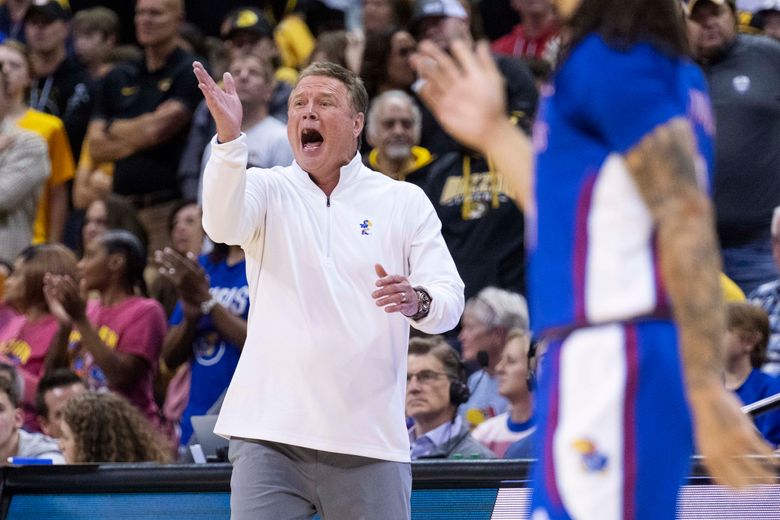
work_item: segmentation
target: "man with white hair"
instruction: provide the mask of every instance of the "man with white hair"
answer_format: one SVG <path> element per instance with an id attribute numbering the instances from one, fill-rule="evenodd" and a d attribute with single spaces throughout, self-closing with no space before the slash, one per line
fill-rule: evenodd
<path id="1" fill-rule="evenodd" d="M 767 348 L 766 361 L 761 370 L 773 375 L 780 375 L 780 278 L 761 285 L 749 295 L 749 299 L 754 303 L 762 307 L 768 313 L 770 324 L 770 336 Z M 780 267 L 780 205 L 774 209 L 771 225 L 771 244 L 773 257 L 776 264 Z"/>
<path id="2" fill-rule="evenodd" d="M 468 299 L 465 306 L 458 338 L 461 343 L 463 361 L 468 362 L 477 362 L 481 368 L 468 377 L 468 385 L 471 395 L 469 399 L 461 409 L 462 414 L 473 427 L 488 419 L 506 411 L 508 400 L 498 393 L 498 382 L 496 371 L 509 331 L 514 329 L 529 331 L 528 307 L 525 298 L 519 294 L 494 287 L 486 287 L 475 296 Z"/>
<path id="3" fill-rule="evenodd" d="M 420 175 L 423 167 L 431 163 L 433 157 L 430 151 L 425 148 L 418 146 L 420 139 L 422 123 L 420 110 L 412 97 L 400 90 L 390 90 L 376 97 L 369 110 L 367 120 L 367 141 L 373 147 L 367 158 L 367 166 L 397 180 L 407 180 L 419 185 L 424 175 Z"/>

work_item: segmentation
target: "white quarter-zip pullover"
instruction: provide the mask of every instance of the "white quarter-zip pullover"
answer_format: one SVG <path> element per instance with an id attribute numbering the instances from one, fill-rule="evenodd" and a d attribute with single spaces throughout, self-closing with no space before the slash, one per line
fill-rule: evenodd
<path id="1" fill-rule="evenodd" d="M 245 251 L 251 302 L 246 343 L 225 399 L 215 430 L 220 435 L 272 441 L 325 451 L 403 462 L 410 461 L 404 410 L 409 323 L 426 333 L 442 333 L 456 326 L 464 307 L 463 285 L 440 231 L 441 225 L 429 200 L 417 186 L 393 180 L 363 166 L 358 154 L 341 170 L 338 184 L 329 198 L 296 163 L 284 168 L 246 170 L 247 151 L 243 136 L 222 145 L 212 140 L 212 154 L 204 173 L 203 224 L 212 241 L 241 245 Z M 370 295 L 376 288 L 375 264 L 382 264 L 388 273 L 407 275 L 413 286 L 424 286 L 433 299 L 428 317 L 414 323 L 399 313 L 386 313 Z"/>

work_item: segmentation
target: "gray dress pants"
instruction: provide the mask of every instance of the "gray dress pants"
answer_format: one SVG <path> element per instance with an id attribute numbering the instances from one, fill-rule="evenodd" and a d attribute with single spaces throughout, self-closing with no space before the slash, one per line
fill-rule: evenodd
<path id="1" fill-rule="evenodd" d="M 411 464 L 315 450 L 273 442 L 233 438 L 229 446 L 229 459 L 233 466 L 231 481 L 231 520 L 297 520 L 310 519 L 317 512 L 323 520 L 410 520 Z"/>

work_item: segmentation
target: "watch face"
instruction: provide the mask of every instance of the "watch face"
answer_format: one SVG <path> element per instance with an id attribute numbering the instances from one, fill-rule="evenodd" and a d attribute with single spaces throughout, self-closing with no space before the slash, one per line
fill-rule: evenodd
<path id="1" fill-rule="evenodd" d="M 429 310 L 431 302 L 431 299 L 426 290 L 420 289 L 415 288 L 418 298 L 418 314 L 426 314 Z"/>

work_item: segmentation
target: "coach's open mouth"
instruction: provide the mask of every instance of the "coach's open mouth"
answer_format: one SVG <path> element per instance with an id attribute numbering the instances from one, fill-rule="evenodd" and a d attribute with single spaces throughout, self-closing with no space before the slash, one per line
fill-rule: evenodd
<path id="1" fill-rule="evenodd" d="M 304 128 L 301 133 L 301 142 L 302 146 L 305 151 L 313 151 L 317 149 L 323 143 L 324 139 L 320 132 L 314 129 L 308 128 Z"/>

